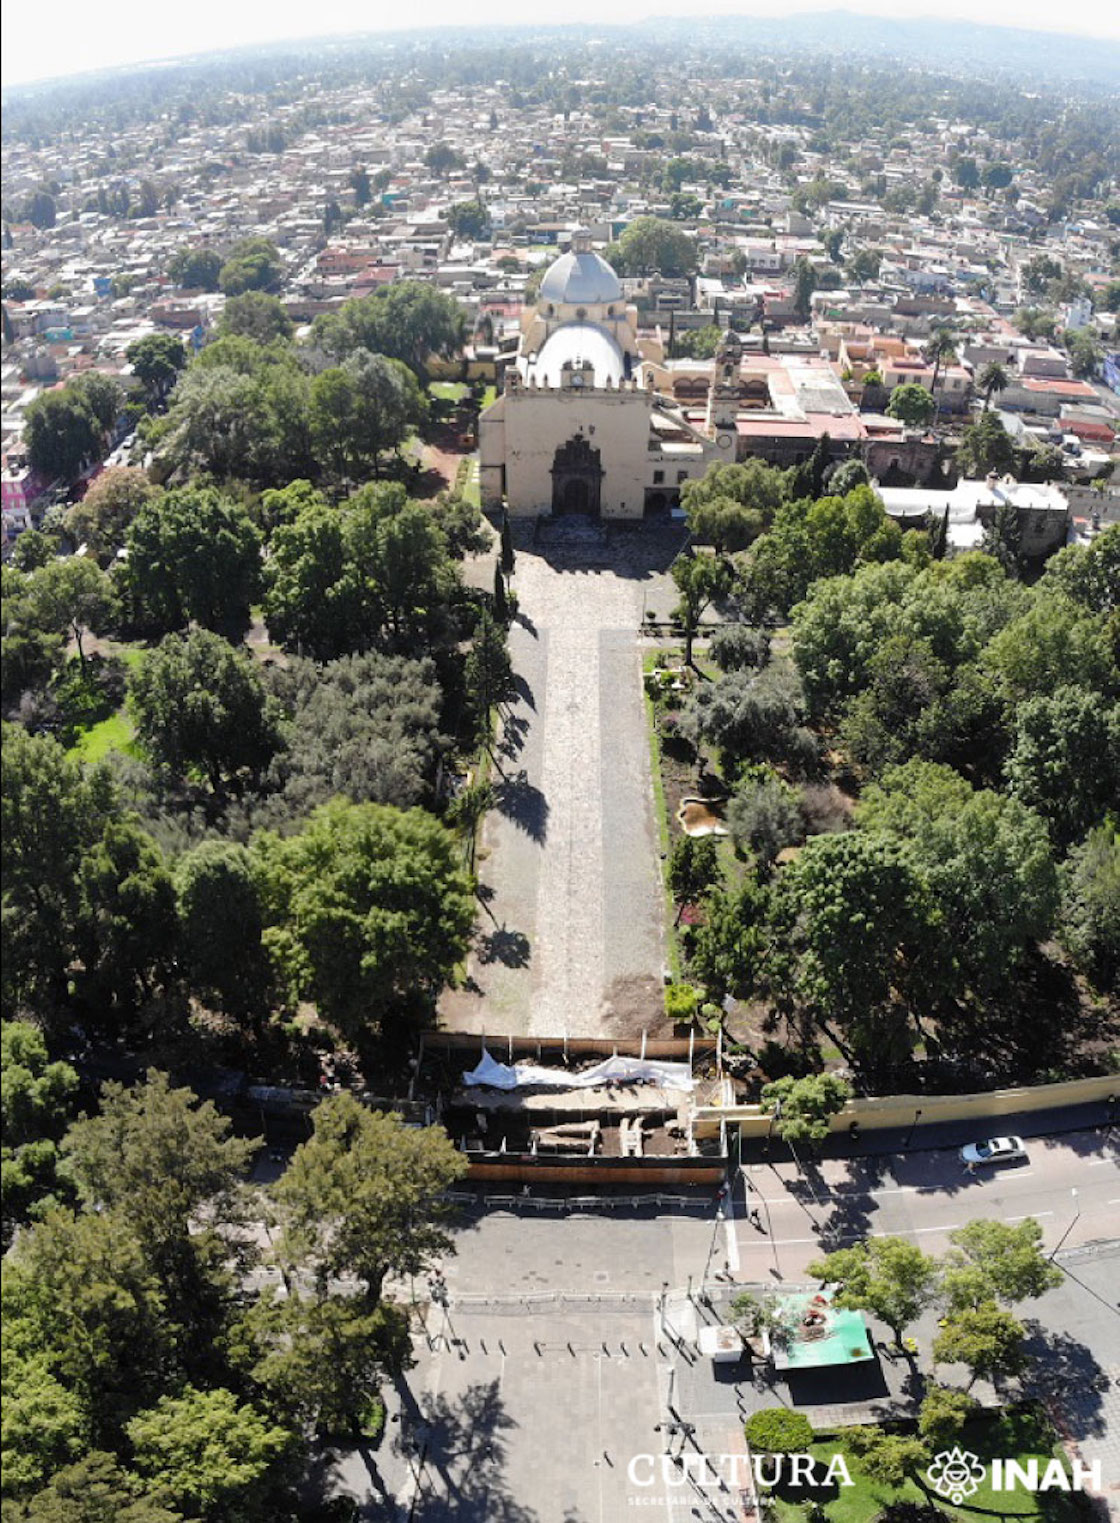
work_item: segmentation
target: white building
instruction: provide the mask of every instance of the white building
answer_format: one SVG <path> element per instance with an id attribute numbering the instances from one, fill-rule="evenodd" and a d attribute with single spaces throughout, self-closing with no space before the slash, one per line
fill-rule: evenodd
<path id="1" fill-rule="evenodd" d="M 505 392 L 481 415 L 479 427 L 480 476 L 483 506 L 492 511 L 505 506 L 512 516 L 578 514 L 619 520 L 662 515 L 678 502 L 683 482 L 702 475 L 713 461 L 734 460 L 737 385 L 713 387 L 706 432 L 688 423 L 674 401 L 655 392 L 652 376 L 643 376 L 635 307 L 627 305 L 615 270 L 591 250 L 587 233 L 575 233 L 571 250 L 554 261 L 542 279 L 536 307 L 524 315 L 517 357 L 506 373 Z M 738 353 L 728 352 L 726 363 L 738 374 Z"/>

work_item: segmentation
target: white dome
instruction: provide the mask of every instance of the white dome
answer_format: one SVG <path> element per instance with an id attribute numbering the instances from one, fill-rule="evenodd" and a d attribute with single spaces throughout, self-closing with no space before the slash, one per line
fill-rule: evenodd
<path id="1" fill-rule="evenodd" d="M 575 306 L 584 306 L 613 303 L 621 300 L 622 295 L 620 283 L 614 270 L 603 258 L 589 250 L 566 253 L 552 263 L 541 281 L 538 302 Z"/>

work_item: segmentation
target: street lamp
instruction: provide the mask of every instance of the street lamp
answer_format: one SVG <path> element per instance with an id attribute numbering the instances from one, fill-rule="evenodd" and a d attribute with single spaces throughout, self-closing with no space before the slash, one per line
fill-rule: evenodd
<path id="1" fill-rule="evenodd" d="M 911 1143 L 916 1129 L 922 1115 L 922 1109 L 915 1109 L 914 1119 L 911 1125 L 904 1144 L 904 1149 L 908 1149 Z"/>
<path id="2" fill-rule="evenodd" d="M 1079 1198 L 1078 1190 L 1075 1186 L 1071 1191 L 1074 1210 L 1074 1215 L 1049 1257 L 1052 1262 L 1077 1223 L 1080 1217 Z"/>

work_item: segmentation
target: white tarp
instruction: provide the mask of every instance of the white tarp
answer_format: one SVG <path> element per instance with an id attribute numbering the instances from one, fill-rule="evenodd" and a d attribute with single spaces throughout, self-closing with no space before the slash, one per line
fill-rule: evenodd
<path id="1" fill-rule="evenodd" d="M 536 1087 L 563 1089 L 600 1087 L 610 1083 L 628 1083 L 651 1082 L 663 1087 L 681 1090 L 691 1089 L 694 1084 L 688 1064 L 667 1062 L 614 1055 L 591 1068 L 574 1073 L 530 1064 L 512 1065 L 499 1063 L 484 1048 L 482 1057 L 475 1069 L 463 1073 L 463 1084 L 468 1087 L 487 1087 L 506 1091 Z"/>

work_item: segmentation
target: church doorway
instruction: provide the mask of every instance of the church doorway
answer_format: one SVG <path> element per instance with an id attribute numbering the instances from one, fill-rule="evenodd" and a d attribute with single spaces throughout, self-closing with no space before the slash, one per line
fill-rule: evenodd
<path id="1" fill-rule="evenodd" d="M 601 485 L 604 472 L 602 468 L 600 451 L 591 447 L 588 441 L 581 435 L 576 435 L 556 450 L 551 471 L 553 483 L 552 512 L 554 516 L 571 515 L 598 517 L 601 509 Z"/>

